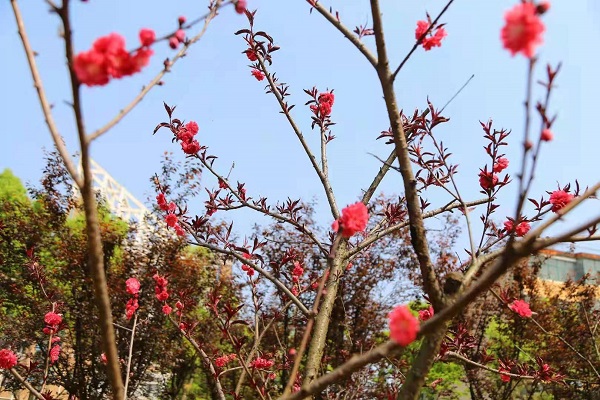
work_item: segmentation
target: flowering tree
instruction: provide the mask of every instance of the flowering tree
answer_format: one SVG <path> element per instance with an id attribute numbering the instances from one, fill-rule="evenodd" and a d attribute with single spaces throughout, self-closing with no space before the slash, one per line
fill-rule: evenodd
<path id="1" fill-rule="evenodd" d="M 322 16 L 362 54 L 378 78 L 388 120 L 379 137 L 391 146 L 367 189 L 351 205 L 340 205 L 329 175 L 327 148 L 336 138 L 333 131 L 336 98 L 333 90 L 305 88 L 311 128 L 319 134 L 315 151 L 294 114 L 290 87 L 273 71 L 280 47 L 276 39 L 260 28 L 256 12 L 247 10 L 246 1 L 210 0 L 207 14 L 191 21 L 180 16 L 174 30 L 160 36 L 145 28 L 139 32 L 140 45 L 127 50 L 123 36 L 116 34 L 98 37 L 87 51 L 75 51 L 69 1 L 47 3 L 62 23 L 82 169 L 80 174 L 59 134 L 16 0 L 10 0 L 46 122 L 65 167 L 81 193 L 84 206 L 90 269 L 108 378 L 114 399 L 128 397 L 127 375 L 121 368 L 106 277 L 96 198 L 93 190 L 89 155 L 92 144 L 122 120 L 202 37 L 211 22 L 230 5 L 247 19 L 247 25 L 236 32 L 244 46 L 243 57 L 250 62 L 250 78 L 262 82 L 289 125 L 320 184 L 331 217 L 317 223 L 299 198 L 271 202 L 232 176 L 200 138 L 200 126 L 193 115 L 179 115 L 173 105 L 164 104 L 166 115 L 156 123 L 155 135 L 169 135 L 189 160 L 198 162 L 215 185 L 205 185 L 203 211 L 192 210 L 192 196 L 176 196 L 180 186 L 156 176 L 156 206 L 167 227 L 182 240 L 210 251 L 222 265 L 233 267 L 235 278 L 245 283 L 245 301 L 227 296 L 218 284 L 200 300 L 180 291 L 163 270 L 152 276 L 156 302 L 186 342 L 192 346 L 211 375 L 215 398 L 301 399 L 306 398 L 417 398 L 441 359 L 449 356 L 501 379 L 529 379 L 537 384 L 564 380 L 564 373 L 541 357 L 527 367 L 508 357 L 472 351 L 473 326 L 462 323 L 477 300 L 497 291 L 492 287 L 508 270 L 543 249 L 558 243 L 595 240 L 599 215 L 575 222 L 548 237 L 548 231 L 583 203 L 594 197 L 600 183 L 591 182 L 585 190 L 576 182 L 535 194 L 532 189 L 541 149 L 552 141 L 555 116 L 549 103 L 561 64 L 538 71 L 536 53 L 545 32 L 543 17 L 550 9 L 549 3 L 524 0 L 511 7 L 504 16 L 505 23 L 500 33 L 503 47 L 513 55 L 528 59 L 524 129 L 518 134 L 522 153 L 515 179 L 506 173 L 509 163 L 506 151 L 511 130 L 498 128 L 490 121 L 480 123 L 488 159 L 472 182 L 481 190 L 478 198 L 466 199 L 457 182 L 458 167 L 437 131 L 449 119 L 430 101 L 412 113 L 399 109 L 395 81 L 416 50 L 435 51 L 450 33 L 441 20 L 454 1 L 449 0 L 437 15 L 417 22 L 412 49 L 398 66 L 391 65 L 379 0 L 370 0 L 372 26 L 346 27 L 338 13 L 315 0 L 308 0 L 307 9 Z M 149 62 L 161 40 L 178 52 L 165 60 L 162 69 L 124 109 L 102 127 L 91 133 L 84 126 L 81 98 L 83 86 L 103 86 L 141 71 Z M 386 303 L 381 301 L 365 311 L 379 291 L 387 290 L 368 279 L 374 277 L 411 279 L 423 301 L 389 307 L 387 327 L 377 325 Z M 232 214 L 241 209 L 275 221 L 275 228 L 235 235 Z M 45 398 L 21 374 L 18 356 L 7 346 L 0 354 L 0 365 L 40 398 Z M 522 319 L 532 317 L 531 306 L 520 296 L 497 293 L 496 302 Z M 141 283 L 134 278 L 127 281 L 127 317 L 137 318 Z M 498 197 L 512 186 L 518 197 L 508 217 L 498 217 Z M 375 196 L 386 175 L 399 182 L 400 197 Z M 457 241 L 456 220 L 465 225 L 469 249 L 456 255 L 450 249 Z M 461 217 L 447 220 L 446 231 L 435 237 L 432 219 L 450 214 Z M 207 329 L 219 334 L 228 348 L 218 348 L 202 338 Z M 212 320 L 204 322 L 189 305 L 202 300 Z M 426 195 L 440 189 L 448 196 L 439 204 L 431 204 Z M 531 88 L 538 80 L 546 94 L 537 102 Z M 373 325 L 365 329 L 365 316 L 373 316 Z M 61 325 L 46 320 L 51 333 Z"/>

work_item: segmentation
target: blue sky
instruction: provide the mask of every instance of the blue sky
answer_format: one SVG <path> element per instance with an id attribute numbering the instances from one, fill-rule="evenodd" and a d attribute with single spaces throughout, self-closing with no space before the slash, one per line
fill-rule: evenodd
<path id="1" fill-rule="evenodd" d="M 177 106 L 176 117 L 197 121 L 200 126 L 199 140 L 220 158 L 215 165 L 224 174 L 235 160 L 232 178 L 245 182 L 250 196 L 266 195 L 272 202 L 289 197 L 316 198 L 321 206 L 317 209 L 324 227 L 331 222 L 320 185 L 291 129 L 280 114 L 274 97 L 264 94 L 263 85 L 250 76 L 243 40 L 232 33 L 247 26 L 247 20 L 227 7 L 211 25 L 207 34 L 166 77 L 164 86 L 153 89 L 140 106 L 93 146 L 92 157 L 142 201 L 151 195 L 148 178 L 158 171 L 163 152 L 172 151 L 182 159 L 178 145 L 172 144 L 166 131 L 152 137 L 152 129 L 165 118 L 162 102 Z M 448 34 L 441 47 L 425 52 L 420 48 L 399 75 L 396 84 L 399 105 L 409 113 L 425 107 L 427 97 L 440 108 L 473 73 L 476 77 L 443 113 L 452 120 L 437 131 L 460 167 L 458 181 L 465 199 L 478 198 L 477 170 L 487 162 L 479 121 L 493 118 L 495 126 L 514 130 L 507 153 L 511 163 L 509 174 L 517 171 L 523 125 L 523 103 L 527 62 L 522 56 L 512 57 L 502 48 L 499 39 L 503 13 L 517 1 L 456 1 L 443 18 Z M 292 112 L 313 148 L 318 151 L 318 132 L 311 132 L 304 88 L 335 89 L 336 99 L 332 115 L 336 139 L 329 144 L 331 179 L 340 207 L 355 201 L 379 168 L 379 163 L 369 152 L 385 158 L 391 149 L 375 138 L 389 126 L 375 73 L 354 47 L 317 13 L 309 14 L 309 5 L 303 0 L 249 0 L 250 9 L 257 8 L 256 27 L 268 32 L 282 49 L 274 54 L 273 72 L 290 85 L 290 103 L 298 105 Z M 555 1 L 544 19 L 546 26 L 545 43 L 540 49 L 540 64 L 564 62 L 551 107 L 559 116 L 554 128 L 555 140 L 543 149 L 537 181 L 532 190 L 535 196 L 578 178 L 583 185 L 596 183 L 598 150 L 596 98 L 600 88 L 597 68 L 600 56 L 595 50 L 600 34 L 600 5 L 594 1 Z M 9 2 L 0 2 L 0 42 L 6 56 L 0 66 L 2 86 L 0 170 L 9 167 L 26 182 L 37 182 L 43 169 L 42 148 L 52 146 L 30 77 Z M 159 36 L 174 29 L 179 14 L 191 19 L 205 12 L 205 1 L 91 1 L 87 3 L 72 1 L 76 52 L 88 49 L 95 38 L 116 31 L 125 36 L 130 48 L 137 44 L 137 32 L 144 27 L 155 29 Z M 41 1 L 23 1 L 20 5 L 50 101 L 54 104 L 54 116 L 69 147 L 75 153 L 77 144 L 71 110 L 65 102 L 70 98 L 58 21 Z M 89 132 L 100 127 L 131 100 L 162 66 L 162 60 L 174 54 L 165 43 L 158 44 L 150 66 L 136 76 L 112 82 L 106 87 L 83 88 L 84 119 Z M 435 16 L 446 2 L 435 0 L 405 2 L 381 0 L 391 65 L 397 65 L 413 44 L 416 21 L 425 17 L 426 10 Z M 339 11 L 342 21 L 351 27 L 370 22 L 369 1 L 321 1 Z M 400 192 L 400 177 L 392 173 L 381 187 L 388 194 Z M 515 194 L 507 192 L 497 218 L 512 213 Z M 428 197 L 435 206 L 448 202 L 446 195 L 434 191 Z M 242 231 L 256 221 L 251 215 L 242 214 L 239 226 Z M 189 206 L 199 209 L 203 199 L 195 199 Z M 588 211 L 577 214 L 573 222 L 590 215 Z M 374 39 L 368 36 L 364 41 L 374 49 Z M 207 178 L 203 183 L 212 188 L 214 181 Z M 599 209 L 596 203 L 589 210 Z"/>

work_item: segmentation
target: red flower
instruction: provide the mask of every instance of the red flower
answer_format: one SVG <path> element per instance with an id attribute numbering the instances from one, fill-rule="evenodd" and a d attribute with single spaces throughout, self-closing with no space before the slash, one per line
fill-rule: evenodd
<path id="1" fill-rule="evenodd" d="M 52 347 L 49 353 L 49 356 L 51 364 L 52 364 L 58 360 L 60 353 L 61 348 L 60 345 L 56 345 Z"/>
<path id="2" fill-rule="evenodd" d="M 179 236 L 185 236 L 186 233 L 184 229 L 178 224 L 177 223 L 174 227 L 175 233 Z"/>
<path id="3" fill-rule="evenodd" d="M 56 327 L 61 324 L 62 320 L 62 316 L 53 312 L 49 312 L 45 315 L 44 319 L 45 323 L 50 326 L 55 327 Z"/>
<path id="4" fill-rule="evenodd" d="M 0 369 L 4 369 L 8 370 L 16 366 L 18 362 L 18 361 L 17 357 L 15 353 L 8 349 L 1 349 L 0 352 Z"/>
<path id="5" fill-rule="evenodd" d="M 185 31 L 181 29 L 177 30 L 174 36 L 180 43 L 183 43 L 185 40 Z"/>
<path id="6" fill-rule="evenodd" d="M 183 142 L 181 143 L 182 149 L 185 154 L 189 154 L 192 155 L 197 153 L 200 149 L 200 145 L 198 141 L 197 140 L 193 140 L 189 142 Z"/>
<path id="7" fill-rule="evenodd" d="M 166 287 L 168 283 L 168 280 L 165 278 L 161 276 L 156 273 L 153 277 L 154 280 L 157 286 L 161 287 Z"/>
<path id="8" fill-rule="evenodd" d="M 501 172 L 508 167 L 509 163 L 509 161 L 507 158 L 503 157 L 499 158 L 498 158 L 493 168 L 493 172 L 499 173 Z"/>
<path id="9" fill-rule="evenodd" d="M 242 14 L 245 12 L 247 5 L 247 1 L 245 0 L 238 0 L 235 5 L 235 10 L 238 14 Z"/>
<path id="10" fill-rule="evenodd" d="M 139 293 L 140 287 L 141 286 L 139 280 L 134 277 L 132 277 L 126 280 L 126 289 L 128 293 L 132 295 L 136 295 Z"/>
<path id="11" fill-rule="evenodd" d="M 510 309 L 518 314 L 523 317 L 528 318 L 532 316 L 532 311 L 531 311 L 528 303 L 522 300 L 514 300 L 509 306 Z"/>
<path id="12" fill-rule="evenodd" d="M 480 185 L 484 190 L 488 191 L 493 189 L 494 187 L 498 182 L 498 176 L 492 172 L 488 172 L 484 170 L 482 170 L 479 175 L 479 181 Z"/>
<path id="13" fill-rule="evenodd" d="M 255 61 L 258 59 L 257 55 L 253 50 L 249 49 L 245 51 L 245 53 L 247 57 L 250 61 Z"/>
<path id="14" fill-rule="evenodd" d="M 184 307 L 183 303 L 180 302 L 182 301 L 177 301 L 176 306 L 176 307 L 178 310 L 182 310 Z"/>
<path id="15" fill-rule="evenodd" d="M 303 274 L 304 270 L 301 266 L 299 262 L 295 261 L 297 262 L 294 262 L 294 268 L 292 272 L 292 275 L 295 276 L 300 276 Z"/>
<path id="16" fill-rule="evenodd" d="M 511 10 L 505 12 L 505 25 L 501 31 L 501 39 L 503 43 L 503 47 L 510 51 L 513 56 L 520 52 L 528 58 L 532 58 L 535 52 L 535 47 L 543 42 L 542 35 L 545 28 L 536 11 L 536 7 L 533 3 L 527 2 L 516 4 Z"/>
<path id="17" fill-rule="evenodd" d="M 349 206 L 348 206 L 342 210 L 342 216 L 332 224 L 332 229 L 337 232 L 341 226 L 341 233 L 344 238 L 349 238 L 358 232 L 365 231 L 368 222 L 369 216 L 367 208 L 362 202 L 358 202 Z"/>
<path id="18" fill-rule="evenodd" d="M 502 367 L 499 368 L 499 369 L 501 380 L 504 382 L 510 382 L 511 380 L 511 376 L 505 374 L 502 372 L 506 372 L 510 373 L 510 370 L 508 370 Z"/>
<path id="19" fill-rule="evenodd" d="M 411 343 L 416 339 L 419 328 L 419 322 L 411 312 L 407 305 L 403 305 L 395 308 L 388 316 L 389 320 L 390 336 L 392 340 L 404 347 Z"/>
<path id="20" fill-rule="evenodd" d="M 162 312 L 166 315 L 167 315 L 171 314 L 172 310 L 172 309 L 168 304 L 164 304 L 162 308 Z"/>
<path id="21" fill-rule="evenodd" d="M 186 21 L 186 17 L 184 16 L 180 16 L 179 15 L 178 20 L 179 25 L 183 25 Z"/>
<path id="22" fill-rule="evenodd" d="M 130 75 L 140 71 L 145 66 L 149 63 L 149 59 L 153 52 L 151 49 L 145 48 L 140 49 L 132 56 L 125 48 L 125 42 L 122 36 L 112 32 L 112 34 L 98 38 L 93 44 L 92 49 L 86 52 L 82 52 L 76 55 L 73 64 L 77 77 L 81 83 L 90 86 L 107 84 L 111 78 L 119 78 Z M 149 40 L 150 34 L 145 32 L 142 39 L 142 32 L 140 32 L 140 38 L 144 43 L 144 40 Z"/>
<path id="23" fill-rule="evenodd" d="M 266 359 L 261 357 L 258 357 L 250 363 L 250 367 L 257 369 L 267 369 L 273 366 L 274 365 L 274 361 Z"/>
<path id="24" fill-rule="evenodd" d="M 173 49 L 177 49 L 177 48 L 179 44 L 179 40 L 175 37 L 173 36 L 169 38 L 169 46 Z"/>
<path id="25" fill-rule="evenodd" d="M 168 207 L 166 199 L 164 194 L 163 193 L 159 193 L 156 197 L 157 203 L 158 205 L 161 210 L 166 211 L 168 210 Z"/>
<path id="26" fill-rule="evenodd" d="M 318 101 L 321 105 L 323 103 L 327 103 L 331 105 L 329 106 L 333 106 L 335 97 L 333 93 L 331 92 L 325 92 L 318 95 Z"/>
<path id="27" fill-rule="evenodd" d="M 432 306 L 431 305 L 428 309 L 420 310 L 418 313 L 420 322 L 421 321 L 425 321 L 433 317 L 434 313 L 434 310 Z"/>
<path id="28" fill-rule="evenodd" d="M 137 298 L 132 298 L 127 302 L 126 307 L 126 317 L 128 320 L 132 318 L 139 306 Z"/>
<path id="29" fill-rule="evenodd" d="M 549 201 L 552 205 L 552 211 L 556 213 L 564 207 L 573 200 L 574 196 L 571 194 L 563 190 L 557 190 L 552 192 L 550 196 Z"/>
<path id="30" fill-rule="evenodd" d="M 144 28 L 140 30 L 139 35 L 140 41 L 142 46 L 149 46 L 153 44 L 156 38 L 155 32 L 153 30 Z"/>
<path id="31" fill-rule="evenodd" d="M 185 126 L 186 129 L 194 135 L 195 135 L 199 132 L 199 128 L 198 124 L 194 121 L 189 121 Z"/>
<path id="32" fill-rule="evenodd" d="M 254 77 L 259 81 L 262 81 L 265 77 L 264 73 L 256 69 L 253 69 L 251 72 Z"/>
<path id="33" fill-rule="evenodd" d="M 517 236 L 521 237 L 527 234 L 527 232 L 531 229 L 530 225 L 527 221 L 523 221 L 519 222 L 515 227 L 514 221 L 512 219 L 508 219 L 508 220 L 504 222 L 504 227 L 507 233 L 510 234 L 514 232 Z"/>
<path id="34" fill-rule="evenodd" d="M 323 117 L 327 116 L 331 114 L 332 106 L 330 103 L 325 102 L 323 103 L 319 103 L 318 107 L 318 111 L 319 111 L 321 117 Z"/>
<path id="35" fill-rule="evenodd" d="M 220 368 L 224 367 L 229 361 L 229 357 L 226 355 L 222 356 L 215 359 L 215 365 Z"/>
<path id="36" fill-rule="evenodd" d="M 106 365 L 107 363 L 107 357 L 105 353 L 102 353 L 100 357 L 100 361 L 104 364 Z"/>
<path id="37" fill-rule="evenodd" d="M 163 289 L 163 290 L 156 294 L 156 298 L 160 301 L 166 301 L 169 297 L 169 293 L 165 290 L 167 289 Z"/>
<path id="38" fill-rule="evenodd" d="M 104 64 L 105 59 L 102 54 L 92 51 L 87 52 L 82 52 L 76 55 L 73 64 L 74 69 L 78 79 L 81 83 L 89 86 L 102 85 L 106 85 L 110 79 L 108 72 Z"/>
<path id="39" fill-rule="evenodd" d="M 166 215 L 165 219 L 166 223 L 169 227 L 173 227 L 177 224 L 178 220 L 177 216 L 174 214 L 170 213 Z"/>
<path id="40" fill-rule="evenodd" d="M 549 141 L 553 140 L 553 134 L 551 130 L 549 129 L 544 129 L 541 134 L 541 135 L 540 139 L 543 141 Z"/>
<path id="41" fill-rule="evenodd" d="M 447 36 L 447 33 L 443 27 L 436 28 L 434 34 L 433 30 L 429 31 L 428 35 L 423 38 L 421 42 L 422 47 L 427 51 L 434 47 L 441 47 L 441 42 L 443 38 Z M 422 20 L 417 22 L 417 27 L 415 31 L 415 37 L 418 41 L 425 33 L 430 27 L 430 23 L 426 21 Z"/>

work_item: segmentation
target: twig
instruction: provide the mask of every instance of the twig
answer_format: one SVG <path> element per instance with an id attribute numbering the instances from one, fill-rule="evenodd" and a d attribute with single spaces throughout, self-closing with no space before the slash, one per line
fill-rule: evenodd
<path id="1" fill-rule="evenodd" d="M 254 269 L 275 285 L 279 289 L 285 293 L 290 299 L 307 318 L 311 318 L 312 314 L 300 300 L 294 295 L 291 292 L 285 285 L 266 270 L 260 267 L 254 263 L 232 251 L 226 250 L 214 245 L 200 241 L 194 236 L 197 242 L 190 242 L 189 244 L 207 248 L 208 249 L 223 254 L 231 256 Z"/>
<path id="2" fill-rule="evenodd" d="M 392 233 L 397 231 L 410 225 L 410 221 L 403 221 L 368 236 L 354 248 L 348 251 L 349 257 L 353 257 L 358 253 L 381 238 Z M 426 219 L 441 214 L 441 213 L 463 207 L 459 202 L 453 202 L 440 208 L 427 212 L 423 213 L 423 218 Z M 487 198 L 464 203 L 469 207 L 484 204 L 488 202 Z"/>
<path id="3" fill-rule="evenodd" d="M 460 354 L 455 352 L 450 351 L 446 352 L 446 356 L 449 356 L 457 359 L 469 364 L 490 372 L 493 372 L 501 375 L 508 376 L 515 378 L 526 379 L 531 380 L 535 380 L 540 379 L 534 376 L 521 375 L 508 372 L 501 371 L 473 361 L 465 357 Z"/>
<path id="4" fill-rule="evenodd" d="M 123 400 L 127 400 L 127 394 L 128 386 L 130 379 L 130 372 L 133 352 L 134 340 L 137 323 L 138 313 L 137 315 L 137 311 L 134 316 L 134 320 L 133 325 L 131 331 L 130 343 L 127 363 L 125 380 L 124 389 L 124 395 Z"/>

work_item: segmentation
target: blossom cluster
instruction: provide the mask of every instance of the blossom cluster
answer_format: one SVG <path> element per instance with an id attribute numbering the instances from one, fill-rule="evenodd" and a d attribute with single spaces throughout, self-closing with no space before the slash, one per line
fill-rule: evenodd
<path id="1" fill-rule="evenodd" d="M 139 34 L 141 47 L 134 52 L 128 52 L 125 47 L 125 40 L 121 35 L 114 33 L 99 38 L 94 41 L 91 49 L 80 53 L 75 56 L 73 63 L 73 67 L 79 81 L 88 86 L 105 85 L 109 82 L 111 78 L 117 79 L 134 74 L 141 71 L 143 67 L 147 66 L 153 53 L 149 46 L 155 41 L 155 32 L 149 29 L 142 29 Z"/>
<path id="2" fill-rule="evenodd" d="M 270 368 L 274 365 L 274 361 L 261 357 L 257 357 L 257 358 L 250 362 L 250 367 L 256 369 L 266 369 Z"/>
<path id="3" fill-rule="evenodd" d="M 0 352 L 0 369 L 4 369 L 8 370 L 14 367 L 18 364 L 18 359 L 15 353 L 9 349 L 1 349 Z"/>
<path id="4" fill-rule="evenodd" d="M 174 202 L 167 202 L 165 195 L 163 193 L 159 193 L 156 197 L 157 203 L 160 209 L 167 212 L 167 214 L 165 217 L 165 221 L 168 226 L 173 228 L 178 236 L 184 236 L 185 232 L 179 223 L 179 219 L 175 213 L 177 207 Z"/>
<path id="5" fill-rule="evenodd" d="M 199 143 L 195 138 L 195 137 L 199 131 L 198 123 L 191 121 L 186 124 L 179 127 L 176 134 L 176 139 L 180 142 L 182 149 L 185 154 L 191 155 L 195 154 L 200 151 L 201 147 Z"/>
<path id="6" fill-rule="evenodd" d="M 232 353 L 232 354 L 220 356 L 215 359 L 215 365 L 220 368 L 224 367 L 228 363 L 237 359 L 237 355 Z"/>
<path id="7" fill-rule="evenodd" d="M 126 317 L 129 321 L 131 319 L 139 307 L 138 298 L 141 285 L 137 278 L 131 277 L 126 280 L 126 290 L 132 297 L 128 301 L 126 305 Z"/>
<path id="8" fill-rule="evenodd" d="M 242 270 L 246 272 L 249 277 L 251 277 L 254 275 L 255 271 L 253 268 L 246 264 L 243 264 L 241 268 Z M 243 257 L 246 259 L 251 259 L 252 257 L 253 256 L 247 253 L 243 253 Z"/>
<path id="9" fill-rule="evenodd" d="M 331 114 L 332 108 L 335 98 L 334 93 L 330 92 L 319 93 L 317 104 L 311 104 L 310 108 L 317 118 L 323 119 Z"/>
<path id="10" fill-rule="evenodd" d="M 167 315 L 171 314 L 172 308 L 165 301 L 169 298 L 169 294 L 167 289 L 168 281 L 165 277 L 161 276 L 157 273 L 153 277 L 155 284 L 155 293 L 157 300 L 162 301 L 160 302 L 165 302 L 162 309 L 163 313 Z M 179 302 L 177 304 L 178 310 L 180 303 L 182 309 L 183 305 Z"/>

